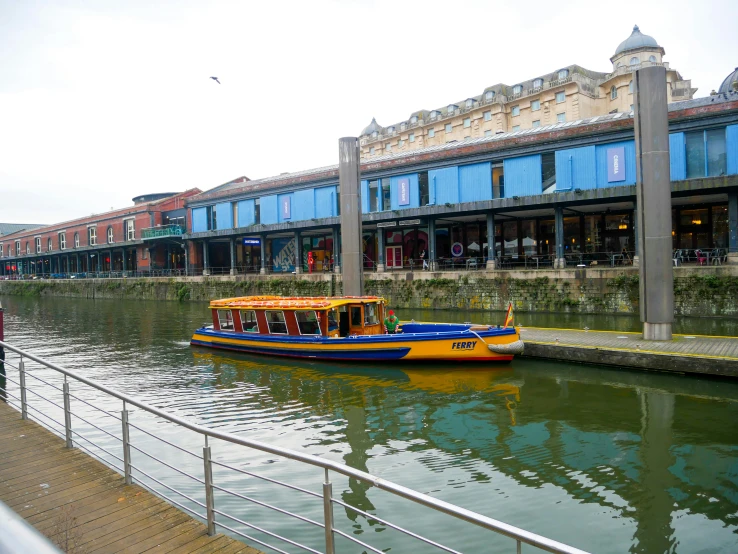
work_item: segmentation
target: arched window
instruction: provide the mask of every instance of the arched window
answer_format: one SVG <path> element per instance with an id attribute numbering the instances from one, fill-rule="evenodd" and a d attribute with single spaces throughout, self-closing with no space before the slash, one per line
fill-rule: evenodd
<path id="1" fill-rule="evenodd" d="M 107 240 L 108 244 L 112 244 L 114 241 L 114 234 L 113 229 L 112 227 L 108 227 L 107 232 Z"/>
<path id="2" fill-rule="evenodd" d="M 412 116 L 410 122 L 412 124 L 416 124 L 418 121 L 418 117 L 416 116 Z"/>
<path id="3" fill-rule="evenodd" d="M 543 79 L 537 78 L 539 79 L 535 79 L 533 83 L 533 88 L 536 89 L 542 88 L 543 84 Z"/>
<path id="4" fill-rule="evenodd" d="M 52 240 L 50 237 L 47 241 L 47 251 L 51 252 L 52 250 Z"/>
<path id="5" fill-rule="evenodd" d="M 633 82 L 632 79 L 629 83 L 628 91 L 632 94 L 634 90 Z"/>
<path id="6" fill-rule="evenodd" d="M 79 248 L 80 244 L 79 235 L 79 233 L 75 233 L 74 238 L 74 248 Z"/>
<path id="7" fill-rule="evenodd" d="M 611 99 L 616 99 L 617 97 L 617 88 L 613 85 L 610 90 L 610 93 Z"/>
<path id="8" fill-rule="evenodd" d="M 493 99 L 495 96 L 495 92 L 493 91 L 487 91 L 485 94 L 485 100 L 489 101 Z"/>
<path id="9" fill-rule="evenodd" d="M 395 128 L 394 126 L 390 126 L 388 129 L 389 134 L 390 133 L 394 133 L 395 132 Z"/>
<path id="10" fill-rule="evenodd" d="M 467 99 L 466 102 L 466 108 L 468 109 L 473 107 L 473 99 Z"/>
<path id="11" fill-rule="evenodd" d="M 36 239 L 36 253 L 41 253 L 42 249 L 41 243 L 41 239 L 42 238 L 38 237 Z"/>
<path id="12" fill-rule="evenodd" d="M 96 227 L 93 226 L 88 228 L 88 246 L 92 246 L 96 245 Z"/>
<path id="13" fill-rule="evenodd" d="M 641 62 L 640 61 L 638 57 L 632 57 L 630 60 L 630 65 L 632 66 L 637 65 Z"/>
<path id="14" fill-rule="evenodd" d="M 30 246 L 28 242 L 26 242 L 25 245 L 26 254 L 30 254 Z"/>
<path id="15" fill-rule="evenodd" d="M 449 105 L 447 108 L 447 114 L 450 115 L 451 115 L 455 113 L 456 106 L 454 105 Z"/>
<path id="16" fill-rule="evenodd" d="M 430 113 L 430 117 L 431 119 L 435 119 L 438 117 L 439 113 L 439 112 L 435 110 Z"/>
<path id="17" fill-rule="evenodd" d="M 569 70 L 567 69 L 563 69 L 558 72 L 558 79 L 563 79 L 567 78 L 569 74 Z"/>
<path id="18" fill-rule="evenodd" d="M 650 55 L 652 56 L 649 56 L 649 62 L 654 63 L 656 63 L 657 60 L 655 56 L 654 55 Z"/>
<path id="19" fill-rule="evenodd" d="M 522 85 L 515 85 L 513 88 L 513 94 L 520 94 L 522 91 Z"/>

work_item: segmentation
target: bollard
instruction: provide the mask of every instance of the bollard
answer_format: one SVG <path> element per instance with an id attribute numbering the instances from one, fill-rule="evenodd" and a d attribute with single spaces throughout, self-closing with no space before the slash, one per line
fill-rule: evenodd
<path id="1" fill-rule="evenodd" d="M 69 384 L 66 380 L 66 374 L 65 376 L 65 380 L 63 384 L 63 395 L 65 427 L 66 445 L 67 448 L 73 448 L 72 433 L 71 414 L 70 399 Z"/>
<path id="2" fill-rule="evenodd" d="M 27 408 L 26 390 L 25 375 L 25 371 L 23 358 L 21 357 L 19 361 L 19 377 L 21 400 L 21 411 L 22 419 L 26 420 L 28 419 Z"/>
<path id="3" fill-rule="evenodd" d="M 206 505 L 208 532 L 208 536 L 213 536 L 216 532 L 214 506 L 214 497 L 212 471 L 211 454 L 210 446 L 207 446 L 207 435 L 206 437 L 206 445 L 203 449 L 204 472 L 206 492 Z"/>
<path id="4" fill-rule="evenodd" d="M 123 404 L 123 410 L 121 411 L 122 433 L 122 438 L 124 462 L 124 469 L 125 485 L 132 485 L 131 462 L 131 457 L 129 433 L 128 412 L 126 408 L 125 401 Z"/>
<path id="5" fill-rule="evenodd" d="M 327 468 L 325 471 L 325 481 L 323 485 L 324 522 L 325 528 L 326 554 L 335 554 L 334 537 L 334 532 L 333 530 L 334 524 L 332 502 L 332 485 L 329 479 L 329 472 Z"/>

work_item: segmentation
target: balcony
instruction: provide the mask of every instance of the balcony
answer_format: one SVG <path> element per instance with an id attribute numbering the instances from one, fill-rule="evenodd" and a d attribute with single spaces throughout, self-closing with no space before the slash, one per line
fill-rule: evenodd
<path id="1" fill-rule="evenodd" d="M 185 232 L 184 226 L 179 225 L 164 225 L 143 229 L 141 232 L 141 236 L 142 240 L 154 239 L 172 237 L 181 237 Z"/>

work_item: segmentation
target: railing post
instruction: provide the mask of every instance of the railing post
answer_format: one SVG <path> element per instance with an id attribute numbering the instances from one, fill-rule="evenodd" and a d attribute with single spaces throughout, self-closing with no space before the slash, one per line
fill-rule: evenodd
<path id="1" fill-rule="evenodd" d="M 326 554 L 335 554 L 334 541 L 334 533 L 333 529 L 334 525 L 332 498 L 332 484 L 329 479 L 329 473 L 327 468 L 325 471 L 325 481 L 323 485 L 324 522 L 325 528 Z"/>
<path id="2" fill-rule="evenodd" d="M 208 535 L 211 536 L 215 535 L 216 531 L 215 523 L 214 500 L 213 482 L 212 473 L 211 452 L 210 448 L 207 444 L 207 435 L 206 438 L 206 445 L 203 449 L 204 473 L 206 492 L 206 506 L 208 530 Z"/>
<path id="3" fill-rule="evenodd" d="M 129 432 L 128 412 L 126 408 L 125 401 L 123 404 L 123 410 L 121 411 L 122 433 L 122 439 L 124 463 L 124 473 L 125 485 L 132 485 L 131 464 L 131 456 Z"/>
<path id="4" fill-rule="evenodd" d="M 517 550 L 516 548 L 517 554 L 522 554 L 522 544 L 519 538 L 516 542 L 517 544 Z"/>
<path id="5" fill-rule="evenodd" d="M 67 381 L 65 375 L 65 380 L 63 384 L 63 390 L 64 412 L 65 424 L 66 446 L 68 448 L 73 449 L 71 416 L 70 397 L 69 384 Z"/>
<path id="6" fill-rule="evenodd" d="M 21 400 L 21 411 L 22 419 L 26 420 L 28 419 L 27 408 L 26 390 L 25 373 L 24 361 L 21 356 L 19 363 L 18 370 L 19 368 L 19 377 Z"/>

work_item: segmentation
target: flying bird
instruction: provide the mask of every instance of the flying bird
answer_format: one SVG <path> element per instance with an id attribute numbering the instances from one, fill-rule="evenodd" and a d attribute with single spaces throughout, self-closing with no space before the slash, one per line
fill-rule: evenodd
<path id="1" fill-rule="evenodd" d="M 218 83 L 219 84 L 221 84 L 218 78 L 214 76 L 211 76 L 210 79 L 211 79 Z"/>

